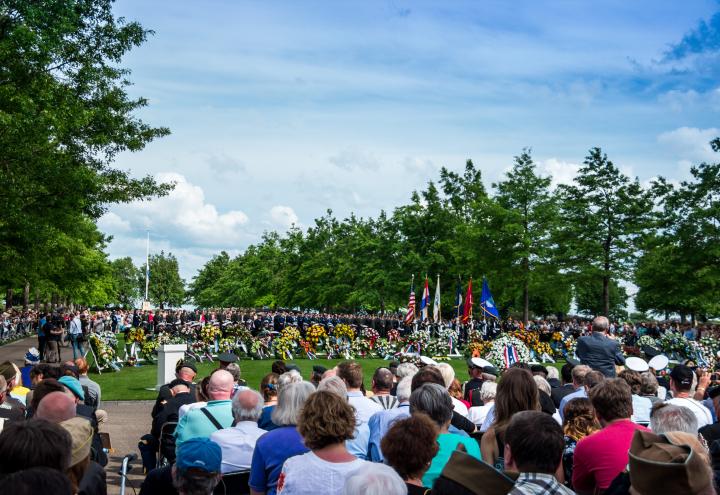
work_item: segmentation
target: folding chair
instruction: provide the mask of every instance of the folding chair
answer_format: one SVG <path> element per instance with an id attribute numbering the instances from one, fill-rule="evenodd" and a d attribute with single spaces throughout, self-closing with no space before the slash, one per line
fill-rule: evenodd
<path id="1" fill-rule="evenodd" d="M 167 422 L 162 425 L 160 432 L 157 467 L 162 467 L 175 462 L 175 441 L 174 432 L 177 426 L 178 422 Z"/>
<path id="2" fill-rule="evenodd" d="M 244 470 L 231 473 L 223 474 L 222 478 L 212 493 L 215 495 L 248 495 L 250 492 L 249 486 L 250 470 Z"/>

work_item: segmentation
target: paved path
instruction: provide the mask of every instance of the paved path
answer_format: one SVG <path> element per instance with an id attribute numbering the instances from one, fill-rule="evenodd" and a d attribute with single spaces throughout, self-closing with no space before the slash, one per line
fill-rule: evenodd
<path id="1" fill-rule="evenodd" d="M 0 346 L 0 362 L 11 361 L 15 363 L 20 369 L 24 364 L 24 357 L 30 347 L 37 347 L 37 338 L 33 336 Z M 69 348 L 67 352 L 64 347 L 61 351 L 65 351 L 66 356 L 68 351 L 72 357 L 72 350 Z"/>

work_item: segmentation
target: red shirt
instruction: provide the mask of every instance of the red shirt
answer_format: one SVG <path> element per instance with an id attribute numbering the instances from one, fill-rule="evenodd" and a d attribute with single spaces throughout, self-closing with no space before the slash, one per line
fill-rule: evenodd
<path id="1" fill-rule="evenodd" d="M 628 453 L 635 430 L 649 431 L 649 430 L 626 419 L 614 422 L 597 432 L 579 441 L 574 452 L 572 483 L 574 491 L 583 492 L 592 492 L 596 489 L 604 490 L 608 488 L 614 478 L 624 470 L 628 463 Z"/>

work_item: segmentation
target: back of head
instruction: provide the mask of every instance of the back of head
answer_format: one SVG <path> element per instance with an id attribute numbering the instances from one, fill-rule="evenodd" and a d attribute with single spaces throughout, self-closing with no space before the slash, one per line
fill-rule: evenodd
<path id="1" fill-rule="evenodd" d="M 562 366 L 561 371 L 562 381 L 565 383 L 571 383 L 573 378 L 572 377 L 572 371 L 574 367 L 571 363 L 566 363 Z"/>
<path id="2" fill-rule="evenodd" d="M 434 383 L 445 387 L 443 376 L 437 368 L 433 366 L 425 366 L 412 377 L 411 390 L 414 391 L 425 383 Z"/>
<path id="3" fill-rule="evenodd" d="M 33 467 L 13 473 L 2 479 L 0 483 L 0 490 L 4 493 L 11 493 L 14 495 L 35 495 L 40 493 L 58 495 L 73 495 L 73 490 L 70 481 L 65 474 L 56 469 L 49 469 L 46 467 Z"/>
<path id="4" fill-rule="evenodd" d="M 328 391 L 334 393 L 343 399 L 347 399 L 347 388 L 345 383 L 340 377 L 336 376 L 332 376 L 321 380 L 317 388 L 318 391 Z"/>
<path id="5" fill-rule="evenodd" d="M 220 446 L 204 436 L 187 440 L 178 447 L 176 463 L 173 472 L 173 485 L 179 493 L 198 494 L 211 494 L 220 480 L 222 453 Z"/>
<path id="6" fill-rule="evenodd" d="M 480 399 L 483 403 L 487 403 L 495 400 L 497 391 L 497 383 L 490 381 L 484 381 L 480 388 Z"/>
<path id="7" fill-rule="evenodd" d="M 392 387 L 394 380 L 394 376 L 390 370 L 386 368 L 377 368 L 373 375 L 372 380 L 374 389 L 380 391 L 390 391 Z"/>
<path id="8" fill-rule="evenodd" d="M 577 386 L 581 386 L 584 384 L 585 376 L 591 371 L 592 371 L 590 367 L 586 365 L 578 365 L 573 367 L 571 372 L 572 378 L 572 382 Z"/>
<path id="9" fill-rule="evenodd" d="M 348 389 L 358 389 L 362 386 L 363 378 L 363 373 L 361 365 L 355 361 L 344 361 L 337 366 L 337 375 L 345 381 Z"/>
<path id="10" fill-rule="evenodd" d="M 653 432 L 659 435 L 669 432 L 676 431 L 684 432 L 697 435 L 698 429 L 698 425 L 697 416 L 688 408 L 680 406 L 661 402 L 653 406 L 650 416 L 650 427 Z"/>
<path id="11" fill-rule="evenodd" d="M 642 387 L 642 378 L 640 373 L 636 371 L 628 369 L 626 369 L 619 373 L 618 377 L 626 381 L 630 387 L 633 394 L 636 395 L 640 395 Z"/>
<path id="12" fill-rule="evenodd" d="M 510 368 L 503 374 L 498 386 L 495 401 L 495 425 L 501 429 L 505 427 L 515 413 L 529 410 L 536 411 L 540 411 L 539 395 L 539 391 L 531 373 L 527 370 L 520 368 Z"/>
<path id="13" fill-rule="evenodd" d="M 405 495 L 407 492 L 407 488 L 404 482 L 396 472 L 389 466 L 379 463 L 366 463 L 364 466 L 346 480 L 343 495 Z"/>
<path id="14" fill-rule="evenodd" d="M 410 398 L 410 410 L 411 414 L 415 414 L 419 412 L 428 415 L 440 428 L 451 420 L 453 412 L 453 404 L 449 394 L 443 385 L 432 383 L 426 383 L 413 391 Z"/>
<path id="15" fill-rule="evenodd" d="M 261 416 L 264 405 L 264 400 L 261 394 L 251 389 L 243 389 L 236 393 L 232 400 L 232 407 L 233 417 L 236 422 L 247 421 L 257 422 Z"/>
<path id="16" fill-rule="evenodd" d="M 287 371 L 286 365 L 284 361 L 280 360 L 279 360 L 272 362 L 271 368 L 272 372 L 278 374 L 276 375 L 281 375 Z"/>
<path id="17" fill-rule="evenodd" d="M 81 375 L 87 374 L 89 369 L 88 364 L 85 358 L 77 358 L 75 361 L 75 365 Z"/>
<path id="18" fill-rule="evenodd" d="M 589 399 L 585 398 L 575 398 L 567 403 L 564 409 L 563 426 L 563 430 L 564 434 L 577 441 L 585 437 L 598 430 L 599 426 L 595 417 L 595 412 Z"/>
<path id="19" fill-rule="evenodd" d="M 221 369 L 214 372 L 211 376 L 208 385 L 208 393 L 210 400 L 229 400 L 233 391 L 234 383 L 234 379 L 231 373 Z"/>
<path id="20" fill-rule="evenodd" d="M 407 418 L 393 422 L 381 442 L 381 449 L 386 462 L 395 469 L 403 479 L 416 478 L 421 478 L 439 449 L 437 442 L 438 427 L 426 414 L 414 414 Z"/>
<path id="21" fill-rule="evenodd" d="M 589 397 L 598 417 L 607 422 L 613 421 L 619 419 L 629 419 L 632 414 L 632 394 L 629 385 L 622 379 L 616 378 L 602 381 L 589 391 Z"/>
<path id="22" fill-rule="evenodd" d="M 30 406 L 31 406 L 32 410 L 36 411 L 41 400 L 47 395 L 53 392 L 59 392 L 66 393 L 66 388 L 60 383 L 53 378 L 43 380 L 35 386 Z"/>
<path id="23" fill-rule="evenodd" d="M 452 383 L 455 378 L 455 371 L 449 363 L 441 362 L 436 365 L 436 367 L 440 372 L 443 377 L 445 387 L 449 389 Z"/>
<path id="24" fill-rule="evenodd" d="M 74 400 L 67 394 L 63 392 L 51 392 L 41 399 L 38 405 L 35 415 L 36 418 L 46 420 L 55 423 L 60 423 L 76 416 L 76 405 Z"/>
<path id="25" fill-rule="evenodd" d="M 405 402 L 409 401 L 411 395 L 412 381 L 412 376 L 406 376 L 400 380 L 397 386 L 396 391 L 396 397 L 399 402 Z"/>
<path id="26" fill-rule="evenodd" d="M 278 386 L 280 389 L 289 384 L 294 383 L 299 383 L 303 381 L 301 375 L 298 371 L 294 370 L 290 370 L 285 372 L 279 376 L 278 381 Z"/>
<path id="27" fill-rule="evenodd" d="M 353 437 L 356 425 L 355 412 L 345 399 L 340 397 L 336 394 L 328 391 L 317 391 L 309 396 L 303 407 L 297 427 L 299 432 L 302 436 L 306 447 L 312 450 L 320 449 L 330 445 L 342 443 Z"/>
<path id="28" fill-rule="evenodd" d="M 268 401 L 273 399 L 277 397 L 278 387 L 279 389 L 278 382 L 279 376 L 275 373 L 269 373 L 263 377 L 260 383 L 260 390 L 265 400 Z"/>
<path id="29" fill-rule="evenodd" d="M 557 368 L 553 366 L 547 366 L 546 368 L 547 374 L 547 378 L 548 380 L 555 379 L 555 380 L 559 379 L 559 373 Z"/>
<path id="30" fill-rule="evenodd" d="M 225 368 L 225 370 L 231 374 L 235 382 L 239 382 L 241 375 L 241 371 L 240 366 L 236 363 L 229 363 Z"/>
<path id="31" fill-rule="evenodd" d="M 598 316 L 593 320 L 592 325 L 592 331 L 595 332 L 604 333 L 608 331 L 609 327 L 609 321 L 607 317 L 603 316 Z"/>
<path id="32" fill-rule="evenodd" d="M 64 472 L 70 467 L 72 441 L 70 435 L 60 426 L 41 419 L 33 419 L 26 422 L 14 422 L 7 425 L 0 434 L 0 473 L 10 473 L 33 467 L 43 467 L 52 468 Z"/>
<path id="33" fill-rule="evenodd" d="M 587 390 L 590 390 L 598 384 L 602 382 L 606 379 L 605 375 L 598 371 L 589 371 L 585 376 L 583 384 Z"/>
<path id="34" fill-rule="evenodd" d="M 562 429 L 552 417 L 541 412 L 533 411 L 523 411 L 514 415 L 505 433 L 504 441 L 506 445 L 510 447 L 512 461 L 520 472 L 526 472 L 554 474 L 562 458 L 564 447 L 564 441 Z"/>
<path id="35" fill-rule="evenodd" d="M 406 362 L 400 364 L 397 368 L 397 376 L 399 380 L 407 376 L 413 377 L 418 371 L 418 367 L 414 364 L 410 362 Z"/>
<path id="36" fill-rule="evenodd" d="M 551 387 L 547 380 L 541 375 L 534 375 L 533 378 L 539 390 L 549 395 L 551 394 Z"/>
<path id="37" fill-rule="evenodd" d="M 656 396 L 658 390 L 659 384 L 653 372 L 648 371 L 641 374 L 641 395 L 647 395 Z"/>
<path id="38" fill-rule="evenodd" d="M 291 383 L 280 388 L 278 395 L 278 403 L 271 413 L 271 418 L 274 423 L 279 426 L 283 426 L 296 425 L 299 419 L 301 411 L 308 397 L 315 391 L 315 387 L 310 383 L 305 381 L 297 383 Z"/>

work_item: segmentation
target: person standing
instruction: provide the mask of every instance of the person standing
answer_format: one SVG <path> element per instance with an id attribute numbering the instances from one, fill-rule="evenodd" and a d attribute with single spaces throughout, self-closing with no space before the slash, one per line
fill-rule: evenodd
<path id="1" fill-rule="evenodd" d="M 592 335 L 579 337 L 576 349 L 576 354 L 583 364 L 590 366 L 594 370 L 599 371 L 609 378 L 614 378 L 616 375 L 615 365 L 625 365 L 625 360 L 618 342 L 612 339 L 608 338 L 607 334 L 609 327 L 609 322 L 607 318 L 603 316 L 599 316 L 594 319 L 592 323 Z"/>
<path id="2" fill-rule="evenodd" d="M 68 333 L 71 343 L 73 354 L 73 360 L 84 357 L 81 343 L 83 334 L 82 329 L 81 321 L 79 312 L 75 312 L 74 316 L 69 325 Z"/>

